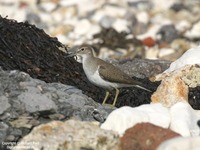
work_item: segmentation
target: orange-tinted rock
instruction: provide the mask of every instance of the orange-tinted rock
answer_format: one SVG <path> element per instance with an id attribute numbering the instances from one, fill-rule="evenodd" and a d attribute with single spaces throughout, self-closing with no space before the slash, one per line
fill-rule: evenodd
<path id="1" fill-rule="evenodd" d="M 150 78 L 151 81 L 162 81 L 158 88 L 157 89 L 151 97 L 151 101 L 154 103 L 158 103 L 157 102 L 161 103 L 165 106 L 167 107 L 171 107 L 173 105 L 178 102 L 184 102 L 182 101 L 188 102 L 188 99 L 189 87 L 193 88 L 197 87 L 200 83 L 200 77 L 199 79 L 200 73 L 200 69 L 199 65 L 187 65 L 183 67 L 179 66 L 181 64 L 173 64 L 172 67 L 167 70 L 161 74 L 159 74 L 155 76 Z M 178 67 L 178 69 L 174 69 L 177 67 Z"/>
<path id="2" fill-rule="evenodd" d="M 156 41 L 150 37 L 145 38 L 143 41 L 142 41 L 144 45 L 145 45 L 149 47 L 151 47 L 155 45 L 156 43 Z"/>
<path id="3" fill-rule="evenodd" d="M 127 129 L 124 135 L 121 139 L 121 149 L 124 150 L 155 150 L 160 144 L 161 143 L 166 140 L 175 137 L 180 136 L 180 135 L 168 129 L 163 128 L 149 123 L 140 123 L 131 128 Z"/>
<path id="4" fill-rule="evenodd" d="M 166 77 L 166 78 L 162 80 L 161 84 L 157 89 L 157 90 L 151 97 L 151 101 L 154 103 L 161 103 L 165 106 L 167 107 L 171 107 L 171 106 L 180 101 L 188 101 L 188 87 L 184 82 L 179 76 L 169 76 L 171 77 Z"/>

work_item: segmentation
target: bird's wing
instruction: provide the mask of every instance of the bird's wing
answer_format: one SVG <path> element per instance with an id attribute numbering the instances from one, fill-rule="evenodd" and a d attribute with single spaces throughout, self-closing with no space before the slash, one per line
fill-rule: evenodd
<path id="1" fill-rule="evenodd" d="M 132 84 L 131 82 L 133 79 L 119 69 L 114 66 L 111 64 L 107 64 L 106 66 L 104 65 L 99 65 L 98 67 L 98 71 L 101 78 L 107 81 L 116 83 L 131 84 Z"/>
<path id="2" fill-rule="evenodd" d="M 142 83 L 138 81 L 133 80 L 132 78 L 122 71 L 116 67 L 111 64 L 107 63 L 103 61 L 99 60 L 100 61 L 101 61 L 100 65 L 98 67 L 98 72 L 101 78 L 105 80 L 110 82 L 123 84 L 132 85 L 134 86 L 150 92 L 151 92 L 151 91 L 143 87 Z"/>

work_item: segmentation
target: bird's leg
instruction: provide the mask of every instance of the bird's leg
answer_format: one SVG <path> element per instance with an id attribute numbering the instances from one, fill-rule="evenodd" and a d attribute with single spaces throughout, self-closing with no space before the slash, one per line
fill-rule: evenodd
<path id="1" fill-rule="evenodd" d="M 119 91 L 116 87 L 115 90 L 116 88 L 116 92 L 113 104 L 111 105 L 114 107 L 116 103 L 119 93 Z"/>
<path id="2" fill-rule="evenodd" d="M 110 91 L 106 91 L 106 94 L 104 99 L 102 105 L 105 105 L 106 104 L 106 100 L 107 100 L 110 93 L 108 92 Z"/>

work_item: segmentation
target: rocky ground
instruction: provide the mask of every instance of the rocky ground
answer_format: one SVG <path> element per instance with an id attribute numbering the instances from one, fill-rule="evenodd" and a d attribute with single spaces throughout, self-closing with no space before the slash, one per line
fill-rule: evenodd
<path id="1" fill-rule="evenodd" d="M 73 68 L 62 69 L 66 62 L 60 59 L 60 65 L 55 65 L 62 56 L 62 53 L 51 53 L 51 51 L 43 51 L 44 46 L 49 47 L 49 41 L 55 44 L 50 48 L 62 47 L 62 51 L 72 50 L 76 48 L 80 45 L 85 44 L 93 46 L 97 56 L 116 65 L 131 76 L 140 80 L 150 87 L 155 91 L 159 83 L 152 83 L 146 79 L 162 72 L 168 68 L 170 63 L 178 58 L 187 50 L 198 45 L 200 37 L 200 3 L 195 0 L 188 1 L 172 0 L 166 2 L 162 2 L 157 0 L 103 0 L 99 1 L 95 0 L 23 0 L 16 1 L 12 0 L 7 1 L 0 1 L 0 14 L 3 18 L 14 19 L 18 22 L 23 22 L 27 21 L 36 26 L 29 26 L 29 24 L 19 24 L 16 31 L 0 22 L 1 34 L 10 35 L 10 44 L 9 39 L 3 38 L 8 36 L 1 36 L 0 53 L 1 58 L 0 79 L 0 149 L 18 149 L 27 148 L 52 150 L 57 149 L 97 149 L 101 150 L 105 149 L 122 149 L 126 150 L 137 149 L 156 149 L 163 141 L 181 135 L 171 130 L 148 123 L 144 123 L 138 124 L 129 129 L 121 136 L 115 132 L 102 129 L 99 127 L 106 119 L 111 112 L 116 109 L 108 106 L 101 106 L 101 100 L 105 91 L 94 87 L 85 81 L 80 69 L 76 75 L 78 81 L 70 80 L 70 76 L 64 73 Z M 151 100 L 151 94 L 142 93 L 134 89 L 129 89 L 123 88 L 116 107 L 120 107 L 126 105 L 133 107 L 144 104 L 149 104 Z M 189 87 L 189 103 L 196 110 L 200 110 L 199 99 L 199 86 L 193 88 Z M 45 31 L 47 35 L 58 38 L 54 39 L 47 37 L 41 39 L 43 32 L 40 32 L 32 37 L 19 30 L 23 30 L 19 27 L 26 26 L 28 31 L 34 32 L 36 27 Z M 79 82 L 83 82 L 82 86 L 76 86 Z M 199 139 L 198 137 L 194 139 L 198 144 Z M 33 43 L 34 46 L 25 44 L 25 43 Z M 38 57 L 32 57 L 32 54 L 38 55 Z M 18 51 L 21 48 L 25 53 Z M 34 49 L 38 53 L 33 53 Z M 45 65 L 45 60 L 49 60 Z M 53 69 L 48 71 L 48 67 Z M 47 58 L 55 58 L 50 60 Z M 95 95 L 95 90 L 98 90 Z"/>

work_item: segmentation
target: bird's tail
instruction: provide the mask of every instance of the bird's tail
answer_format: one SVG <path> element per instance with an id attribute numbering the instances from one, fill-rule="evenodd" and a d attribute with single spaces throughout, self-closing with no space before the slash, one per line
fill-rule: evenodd
<path id="1" fill-rule="evenodd" d="M 153 92 L 152 91 L 142 86 L 138 85 L 134 85 L 135 87 L 145 90 L 149 92 Z"/>

